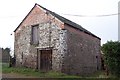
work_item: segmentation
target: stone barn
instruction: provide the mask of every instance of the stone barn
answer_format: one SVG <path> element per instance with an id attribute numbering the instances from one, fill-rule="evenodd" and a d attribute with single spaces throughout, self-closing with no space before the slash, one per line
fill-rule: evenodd
<path id="1" fill-rule="evenodd" d="M 42 71 L 48 71 L 50 70 L 57 71 L 69 74 L 78 75 L 85 75 L 90 74 L 98 70 L 100 70 L 101 65 L 100 50 L 100 43 L 101 39 L 95 35 L 90 32 L 79 25 L 47 9 L 43 7 L 38 4 L 35 4 L 33 8 L 31 10 L 19 25 L 15 30 L 14 32 L 15 38 L 14 46 L 16 59 L 16 67 L 27 67 L 35 69 Z"/>

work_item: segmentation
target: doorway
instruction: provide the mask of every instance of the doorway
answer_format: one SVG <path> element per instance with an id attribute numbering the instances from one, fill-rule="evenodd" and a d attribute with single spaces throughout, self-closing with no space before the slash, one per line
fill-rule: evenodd
<path id="1" fill-rule="evenodd" d="M 51 70 L 52 68 L 52 50 L 40 50 L 39 59 L 38 58 L 39 62 L 38 60 L 39 64 L 39 69 L 42 71 L 46 71 L 44 72 Z"/>

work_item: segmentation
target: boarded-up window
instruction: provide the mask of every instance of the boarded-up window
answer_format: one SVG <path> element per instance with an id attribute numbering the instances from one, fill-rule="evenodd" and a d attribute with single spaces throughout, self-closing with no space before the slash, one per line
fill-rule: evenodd
<path id="1" fill-rule="evenodd" d="M 32 40 L 32 44 L 38 44 L 38 26 L 40 25 L 35 25 L 33 26 L 32 27 L 32 35 L 31 36 Z"/>

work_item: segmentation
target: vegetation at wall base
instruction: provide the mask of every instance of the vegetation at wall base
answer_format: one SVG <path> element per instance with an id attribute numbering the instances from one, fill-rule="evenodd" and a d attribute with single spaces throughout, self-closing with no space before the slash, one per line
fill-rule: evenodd
<path id="1" fill-rule="evenodd" d="M 47 72 L 45 73 L 46 72 L 37 71 L 33 69 L 21 67 L 20 68 L 16 67 L 7 67 L 10 65 L 6 63 L 3 63 L 2 68 L 2 72 L 6 74 L 9 73 L 13 73 L 17 74 L 15 73 L 22 75 L 28 76 L 32 76 L 38 78 L 51 78 L 49 79 L 54 78 L 52 79 L 56 78 L 54 79 L 58 78 L 56 79 L 61 79 L 61 78 L 65 80 L 81 79 L 84 80 L 102 80 L 100 79 L 107 80 L 116 80 L 116 77 L 114 77 L 110 75 L 111 76 L 106 76 L 104 72 L 105 71 L 99 71 L 95 73 L 94 74 L 87 77 L 78 76 L 72 75 L 68 75 L 63 73 L 52 71 Z M 119 80 L 118 78 L 117 80 Z"/>
<path id="2" fill-rule="evenodd" d="M 47 72 L 37 71 L 34 69 L 27 68 L 23 67 L 9 67 L 9 64 L 7 63 L 3 63 L 2 66 L 2 73 L 6 73 L 4 74 L 11 73 L 15 73 L 22 74 L 26 76 L 33 76 L 39 78 L 81 78 L 79 76 L 69 75 L 63 73 L 52 71 Z"/>

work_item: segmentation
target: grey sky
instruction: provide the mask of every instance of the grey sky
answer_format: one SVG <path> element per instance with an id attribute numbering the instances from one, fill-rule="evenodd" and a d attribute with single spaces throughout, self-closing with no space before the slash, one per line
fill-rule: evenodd
<path id="1" fill-rule="evenodd" d="M 13 49 L 14 45 L 13 47 L 14 39 L 14 35 L 10 35 L 11 33 L 13 34 L 13 32 L 15 29 L 27 14 L 31 9 L 34 5 L 36 3 L 37 3 L 44 7 L 61 15 L 62 16 L 67 18 L 79 24 L 83 27 L 88 30 L 102 39 L 101 42 L 102 44 L 106 42 L 108 40 L 118 40 L 118 17 L 117 15 L 104 17 L 80 17 L 64 15 L 62 14 L 68 14 L 85 15 L 91 16 L 98 15 L 104 15 L 118 13 L 118 1 L 120 0 L 0 0 L 0 37 L 1 37 L 0 42 L 0 47 L 9 47 Z"/>

